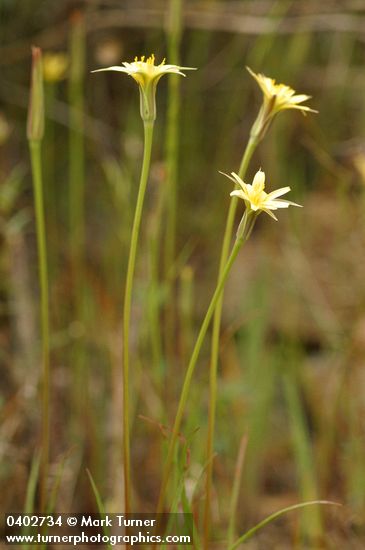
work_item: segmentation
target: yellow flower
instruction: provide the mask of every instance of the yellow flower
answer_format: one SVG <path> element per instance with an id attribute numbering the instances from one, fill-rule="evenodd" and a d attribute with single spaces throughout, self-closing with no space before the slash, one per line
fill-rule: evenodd
<path id="1" fill-rule="evenodd" d="M 151 121 L 156 118 L 155 95 L 157 83 L 164 74 L 176 74 L 186 76 L 181 70 L 195 70 L 195 68 L 187 67 L 181 67 L 176 65 L 166 64 L 164 59 L 159 65 L 155 65 L 155 56 L 152 54 L 146 61 L 143 55 L 139 61 L 137 56 L 133 62 L 123 62 L 123 66 L 113 66 L 106 68 L 96 70 L 91 72 L 110 71 L 115 71 L 124 73 L 132 77 L 139 85 L 141 101 L 141 115 L 144 121 Z"/>
<path id="2" fill-rule="evenodd" d="M 277 84 L 275 80 L 260 73 L 256 74 L 248 67 L 246 67 L 248 71 L 257 82 L 263 93 L 263 103 L 256 121 L 253 126 L 251 135 L 259 140 L 263 138 L 273 117 L 279 112 L 283 110 L 294 109 L 299 110 L 304 114 L 308 112 L 316 113 L 319 112 L 305 105 L 301 104 L 312 97 L 304 94 L 296 94 L 294 89 L 284 84 Z"/>
<path id="3" fill-rule="evenodd" d="M 125 73 L 132 77 L 141 86 L 146 86 L 152 81 L 158 81 L 164 74 L 171 73 L 179 74 L 183 76 L 187 76 L 181 72 L 181 69 L 188 70 L 192 70 L 192 68 L 185 67 L 181 67 L 174 65 L 165 64 L 165 59 L 159 65 L 155 65 L 155 56 L 152 54 L 145 62 L 145 56 L 142 56 L 140 60 L 136 57 L 134 61 L 130 63 L 128 62 L 123 62 L 123 66 L 113 66 L 92 71 L 92 72 L 107 71 L 116 71 Z"/>
<path id="4" fill-rule="evenodd" d="M 290 191 L 290 187 L 286 187 L 278 189 L 270 193 L 265 193 L 265 173 L 259 169 L 255 176 L 252 185 L 244 183 L 240 177 L 236 173 L 232 172 L 231 175 L 224 174 L 242 189 L 233 190 L 230 194 L 231 196 L 235 196 L 245 201 L 246 207 L 247 210 L 258 214 L 262 211 L 266 213 L 277 221 L 276 217 L 271 211 L 283 208 L 288 208 L 290 205 L 299 207 L 302 206 L 290 201 L 279 199 L 278 198 Z"/>
<path id="5" fill-rule="evenodd" d="M 249 67 L 246 68 L 251 75 L 258 83 L 264 95 L 264 101 L 271 102 L 274 100 L 274 104 L 271 108 L 277 112 L 286 109 L 297 109 L 303 112 L 312 112 L 316 113 L 318 112 L 306 106 L 300 104 L 312 97 L 304 94 L 295 95 L 295 90 L 284 84 L 277 84 L 275 80 L 259 73 L 257 74 L 252 71 Z"/>
<path id="6" fill-rule="evenodd" d="M 43 59 L 43 69 L 44 79 L 48 82 L 56 82 L 61 80 L 65 77 L 66 71 L 68 67 L 68 58 L 66 54 L 62 53 L 49 53 L 44 54 Z"/>

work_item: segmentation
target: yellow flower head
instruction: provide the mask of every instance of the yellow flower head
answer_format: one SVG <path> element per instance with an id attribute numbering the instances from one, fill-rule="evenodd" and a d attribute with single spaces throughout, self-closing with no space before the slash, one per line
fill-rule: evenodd
<path id="1" fill-rule="evenodd" d="M 161 77 L 166 74 L 176 74 L 186 76 L 181 70 L 195 70 L 195 68 L 187 67 L 181 67 L 176 65 L 166 64 L 164 59 L 159 65 L 155 65 L 155 57 L 153 54 L 145 60 L 145 56 L 142 56 L 140 60 L 136 57 L 133 62 L 123 62 L 122 66 L 113 66 L 106 68 L 96 70 L 91 72 L 110 71 L 115 71 L 124 73 L 130 76 L 136 81 L 139 86 L 141 95 L 141 115 L 144 120 L 154 120 L 156 116 L 155 101 L 155 93 L 157 84 Z"/>
<path id="2" fill-rule="evenodd" d="M 263 102 L 257 118 L 251 130 L 251 136 L 254 140 L 259 141 L 263 138 L 274 116 L 280 111 L 290 109 L 295 109 L 299 110 L 304 114 L 307 112 L 318 112 L 305 105 L 301 104 L 310 98 L 310 96 L 302 94 L 295 95 L 295 90 L 284 84 L 277 84 L 274 79 L 267 77 L 261 73 L 255 74 L 248 66 L 247 69 L 259 85 L 263 93 Z"/>
<path id="3" fill-rule="evenodd" d="M 68 67 L 68 58 L 66 54 L 62 53 L 49 53 L 44 54 L 43 59 L 43 71 L 44 79 L 48 82 L 56 82 L 61 80 L 65 77 L 66 71 Z"/>
<path id="4" fill-rule="evenodd" d="M 224 174 L 233 181 L 236 185 L 238 184 L 240 188 L 231 192 L 230 195 L 238 197 L 245 201 L 246 207 L 247 210 L 258 214 L 263 211 L 277 221 L 276 217 L 271 211 L 283 208 L 288 208 L 290 205 L 299 207 L 302 206 L 290 201 L 279 199 L 278 198 L 290 191 L 290 187 L 286 187 L 278 189 L 270 193 L 265 193 L 265 173 L 259 169 L 254 178 L 252 184 L 245 184 L 242 180 L 236 173 L 232 172 L 231 175 Z"/>
<path id="5" fill-rule="evenodd" d="M 91 72 L 108 71 L 116 71 L 125 73 L 133 78 L 141 86 L 146 86 L 152 81 L 157 81 L 165 74 L 175 73 L 183 76 L 187 76 L 180 70 L 194 70 L 191 68 L 185 67 L 181 67 L 174 65 L 166 64 L 164 59 L 159 65 L 155 65 L 155 57 L 153 53 L 146 61 L 143 55 L 139 61 L 137 56 L 134 61 L 130 63 L 128 62 L 123 62 L 123 66 L 114 66 L 93 71 Z"/>
<path id="6" fill-rule="evenodd" d="M 303 102 L 308 100 L 311 96 L 303 94 L 295 95 L 295 90 L 284 84 L 277 84 L 275 80 L 260 73 L 256 74 L 247 66 L 248 71 L 257 82 L 262 90 L 264 97 L 264 102 L 272 104 L 271 107 L 273 114 L 286 109 L 297 109 L 304 113 L 307 112 L 312 112 L 316 113 L 318 112 L 305 105 L 302 105 Z"/>

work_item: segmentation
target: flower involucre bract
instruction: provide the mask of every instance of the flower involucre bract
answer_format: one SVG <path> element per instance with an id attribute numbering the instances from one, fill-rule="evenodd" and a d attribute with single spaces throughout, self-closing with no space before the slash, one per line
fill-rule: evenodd
<path id="1" fill-rule="evenodd" d="M 113 66 L 92 71 L 92 72 L 109 71 L 115 71 L 124 73 L 132 77 L 139 85 L 141 101 L 141 115 L 144 121 L 155 121 L 156 115 L 155 96 L 157 84 L 161 77 L 167 74 L 177 74 L 183 76 L 187 76 L 181 71 L 186 70 L 195 70 L 195 68 L 187 67 L 182 67 L 170 64 L 166 64 L 164 59 L 159 65 L 155 65 L 155 57 L 153 54 L 145 60 L 145 56 L 142 56 L 140 60 L 136 57 L 133 62 L 123 62 L 121 66 Z"/>
<path id="2" fill-rule="evenodd" d="M 272 211 L 282 208 L 287 208 L 290 206 L 302 206 L 293 202 L 281 199 L 277 199 L 290 191 L 290 187 L 284 187 L 268 193 L 265 192 L 265 173 L 259 169 L 254 178 L 252 184 L 245 184 L 240 177 L 233 171 L 230 175 L 224 174 L 234 182 L 234 183 L 239 185 L 240 189 L 235 190 L 230 193 L 231 196 L 235 196 L 245 201 L 247 210 L 258 214 L 262 211 L 266 213 L 277 221 L 276 217 Z"/>

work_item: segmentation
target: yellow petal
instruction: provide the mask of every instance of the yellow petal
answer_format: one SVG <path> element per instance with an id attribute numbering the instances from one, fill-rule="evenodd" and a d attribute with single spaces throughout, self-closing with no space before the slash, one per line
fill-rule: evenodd
<path id="1" fill-rule="evenodd" d="M 255 193 L 258 193 L 264 190 L 265 186 L 265 173 L 260 169 L 255 175 L 253 181 L 252 186 Z"/>

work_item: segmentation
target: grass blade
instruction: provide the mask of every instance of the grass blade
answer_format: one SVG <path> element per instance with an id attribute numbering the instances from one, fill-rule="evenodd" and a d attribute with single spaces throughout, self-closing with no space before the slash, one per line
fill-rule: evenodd
<path id="1" fill-rule="evenodd" d="M 104 515 L 106 513 L 105 510 L 100 494 L 93 478 L 90 471 L 86 469 L 87 474 L 94 494 L 99 513 L 100 514 Z M 103 526 L 103 532 L 105 536 L 109 537 L 110 535 L 109 530 L 105 527 L 107 526 Z M 107 544 L 107 546 L 110 550 L 112 548 L 112 544 Z"/>
<path id="2" fill-rule="evenodd" d="M 341 506 L 341 504 L 332 501 L 322 500 L 318 500 L 316 501 L 311 501 L 297 504 L 286 507 L 278 511 L 273 513 L 253 527 L 243 535 L 233 544 L 229 546 L 228 550 L 235 550 L 241 543 L 245 542 L 251 538 L 258 531 L 282 515 L 288 512 L 298 509 L 313 505 L 330 505 Z"/>

